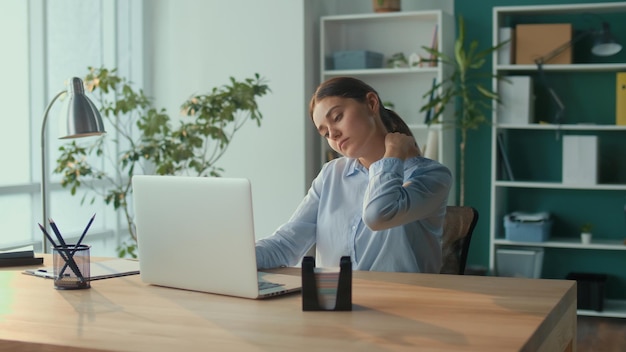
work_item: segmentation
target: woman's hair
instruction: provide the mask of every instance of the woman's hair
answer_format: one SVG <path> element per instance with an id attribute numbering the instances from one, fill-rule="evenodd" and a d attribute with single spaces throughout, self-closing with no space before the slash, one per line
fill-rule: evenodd
<path id="1" fill-rule="evenodd" d="M 310 101 L 309 112 L 312 119 L 313 111 L 317 103 L 321 100 L 328 97 L 340 97 L 353 99 L 362 103 L 366 103 L 366 97 L 367 93 L 371 92 L 375 94 L 379 103 L 379 111 L 383 124 L 388 132 L 397 132 L 412 136 L 412 132 L 400 116 L 393 111 L 384 107 L 377 92 L 371 86 L 360 80 L 352 77 L 335 77 L 324 82 L 317 88 Z"/>

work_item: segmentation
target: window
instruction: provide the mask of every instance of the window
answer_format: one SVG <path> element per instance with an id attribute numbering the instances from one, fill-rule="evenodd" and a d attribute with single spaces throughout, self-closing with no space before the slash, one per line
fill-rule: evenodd
<path id="1" fill-rule="evenodd" d="M 116 68 L 135 82 L 142 82 L 141 72 L 132 67 L 140 67 L 142 58 L 142 0 L 123 1 L 115 0 L 85 1 L 81 0 L 30 1 L 15 0 L 0 1 L 0 36 L 4 53 L 0 73 L 6 82 L 0 88 L 0 105 L 2 109 L 0 120 L 0 147 L 2 151 L 3 171 L 0 175 L 0 221 L 3 225 L 3 233 L 0 237 L 0 248 L 9 248 L 33 243 L 39 251 L 42 237 L 37 225 L 43 221 L 40 190 L 41 174 L 41 126 L 44 111 L 55 95 L 66 89 L 68 78 L 85 76 L 88 66 Z M 89 242 L 92 246 L 92 255 L 113 255 L 125 228 L 116 213 L 98 197 L 92 205 L 89 198 L 81 205 L 82 195 L 72 196 L 59 184 L 60 176 L 52 173 L 58 154 L 58 148 L 68 141 L 57 139 L 65 134 L 64 121 L 59 115 L 62 104 L 59 99 L 51 106 L 46 129 L 46 152 L 48 165 L 46 173 L 49 184 L 48 196 L 50 205 L 48 215 L 55 220 L 66 238 L 78 237 L 92 215 L 98 214 L 89 232 Z"/>

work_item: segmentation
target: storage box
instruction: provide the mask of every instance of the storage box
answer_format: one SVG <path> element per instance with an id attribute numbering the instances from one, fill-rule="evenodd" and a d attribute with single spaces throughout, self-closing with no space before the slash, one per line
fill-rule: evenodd
<path id="1" fill-rule="evenodd" d="M 552 221 L 547 214 L 545 215 L 539 215 L 539 220 L 528 220 L 528 217 L 523 216 L 527 214 L 517 213 L 511 213 L 504 217 L 505 238 L 512 241 L 527 242 L 541 242 L 546 241 L 549 237 L 552 225 Z"/>
<path id="2" fill-rule="evenodd" d="M 598 177 L 598 136 L 572 135 L 565 135 L 562 139 L 562 182 L 565 184 L 588 185 L 593 185 L 597 184 Z"/>
<path id="3" fill-rule="evenodd" d="M 515 64 L 535 64 L 535 60 L 548 54 L 557 48 L 569 42 L 572 38 L 572 24 L 560 23 L 562 24 L 520 24 L 515 27 Z M 558 55 L 543 64 L 572 64 L 572 47 L 570 46 Z"/>
<path id="4" fill-rule="evenodd" d="M 608 276 L 605 274 L 581 273 L 573 272 L 567 275 L 565 279 L 577 281 L 577 308 L 590 310 L 601 311 L 603 310 L 604 298 L 604 287 Z"/>
<path id="5" fill-rule="evenodd" d="M 533 83 L 533 78 L 530 76 L 507 76 L 505 81 L 498 82 L 498 89 L 502 103 L 497 106 L 498 116 L 498 124 L 514 124 L 522 125 L 531 123 L 534 118 L 534 106 L 535 101 Z"/>
<path id="6" fill-rule="evenodd" d="M 496 276 L 515 277 L 540 278 L 541 276 L 544 252 L 542 248 L 530 248 L 508 249 L 498 248 L 496 251 Z"/>
<path id="7" fill-rule="evenodd" d="M 381 68 L 383 65 L 383 59 L 384 55 L 380 53 L 362 50 L 357 51 L 339 51 L 333 53 L 334 69 L 339 70 L 359 69 L 374 68 Z"/>

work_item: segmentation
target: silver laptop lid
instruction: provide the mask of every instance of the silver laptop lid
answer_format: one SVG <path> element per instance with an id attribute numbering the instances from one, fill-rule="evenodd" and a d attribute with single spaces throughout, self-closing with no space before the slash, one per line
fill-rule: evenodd
<path id="1" fill-rule="evenodd" d="M 146 283 L 184 289 L 250 298 L 256 298 L 258 294 L 251 188 L 249 180 L 241 178 L 229 178 L 137 175 L 132 178 L 134 205 L 141 279 Z"/>

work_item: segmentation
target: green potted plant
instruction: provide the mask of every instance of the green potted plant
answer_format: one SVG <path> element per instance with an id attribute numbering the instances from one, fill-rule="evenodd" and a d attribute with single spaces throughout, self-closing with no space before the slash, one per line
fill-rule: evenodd
<path id="1" fill-rule="evenodd" d="M 269 87 L 259 75 L 240 81 L 230 77 L 230 84 L 213 88 L 207 93 L 192 96 L 182 104 L 181 111 L 182 117 L 173 120 L 164 109 L 154 108 L 150 99 L 144 95 L 143 91 L 134 89 L 127 79 L 118 75 L 116 69 L 90 68 L 84 80 L 86 87 L 94 96 L 102 116 L 117 133 L 117 141 L 106 135 L 80 144 L 76 140 L 60 147 L 61 153 L 57 160 L 54 172 L 62 175 L 62 187 L 69 187 L 73 196 L 79 187 L 86 187 L 92 196 L 91 203 L 99 196 L 115 209 L 121 209 L 125 215 L 130 239 L 118 247 L 118 255 L 122 257 L 129 255 L 135 258 L 136 236 L 132 213 L 127 200 L 132 193 L 131 180 L 134 173 L 148 173 L 166 175 L 219 176 L 223 170 L 215 164 L 225 152 L 236 132 L 249 120 L 255 121 L 260 127 L 262 115 L 258 108 L 257 99 L 269 92 Z M 106 171 L 101 159 L 109 142 L 117 143 L 122 149 L 117 155 L 105 158 L 114 166 Z M 93 181 L 105 181 L 109 186 L 104 189 L 93 186 Z"/>
<path id="2" fill-rule="evenodd" d="M 436 84 L 427 92 L 423 96 L 424 98 L 433 97 L 430 101 L 421 107 L 420 111 L 424 112 L 432 109 L 434 113 L 428 123 L 448 123 L 459 129 L 461 133 L 459 148 L 460 170 L 460 181 L 459 204 L 464 206 L 465 186 L 465 154 L 467 142 L 467 134 L 469 129 L 476 129 L 482 125 L 490 123 L 487 115 L 493 108 L 493 101 L 500 102 L 500 96 L 496 93 L 481 83 L 491 78 L 501 79 L 500 76 L 485 72 L 484 67 L 486 57 L 507 43 L 505 42 L 478 52 L 478 41 L 472 40 L 467 47 L 465 35 L 464 17 L 458 16 L 458 36 L 454 44 L 454 53 L 452 57 L 440 51 L 425 46 L 422 48 L 432 55 L 431 61 L 435 61 L 452 67 L 451 74 Z M 455 107 L 454 117 L 453 121 L 440 121 L 440 117 L 450 104 Z"/>
<path id="3" fill-rule="evenodd" d="M 588 244 L 591 242 L 592 236 L 593 224 L 588 222 L 582 225 L 580 229 L 581 233 L 581 242 L 584 244 Z"/>

